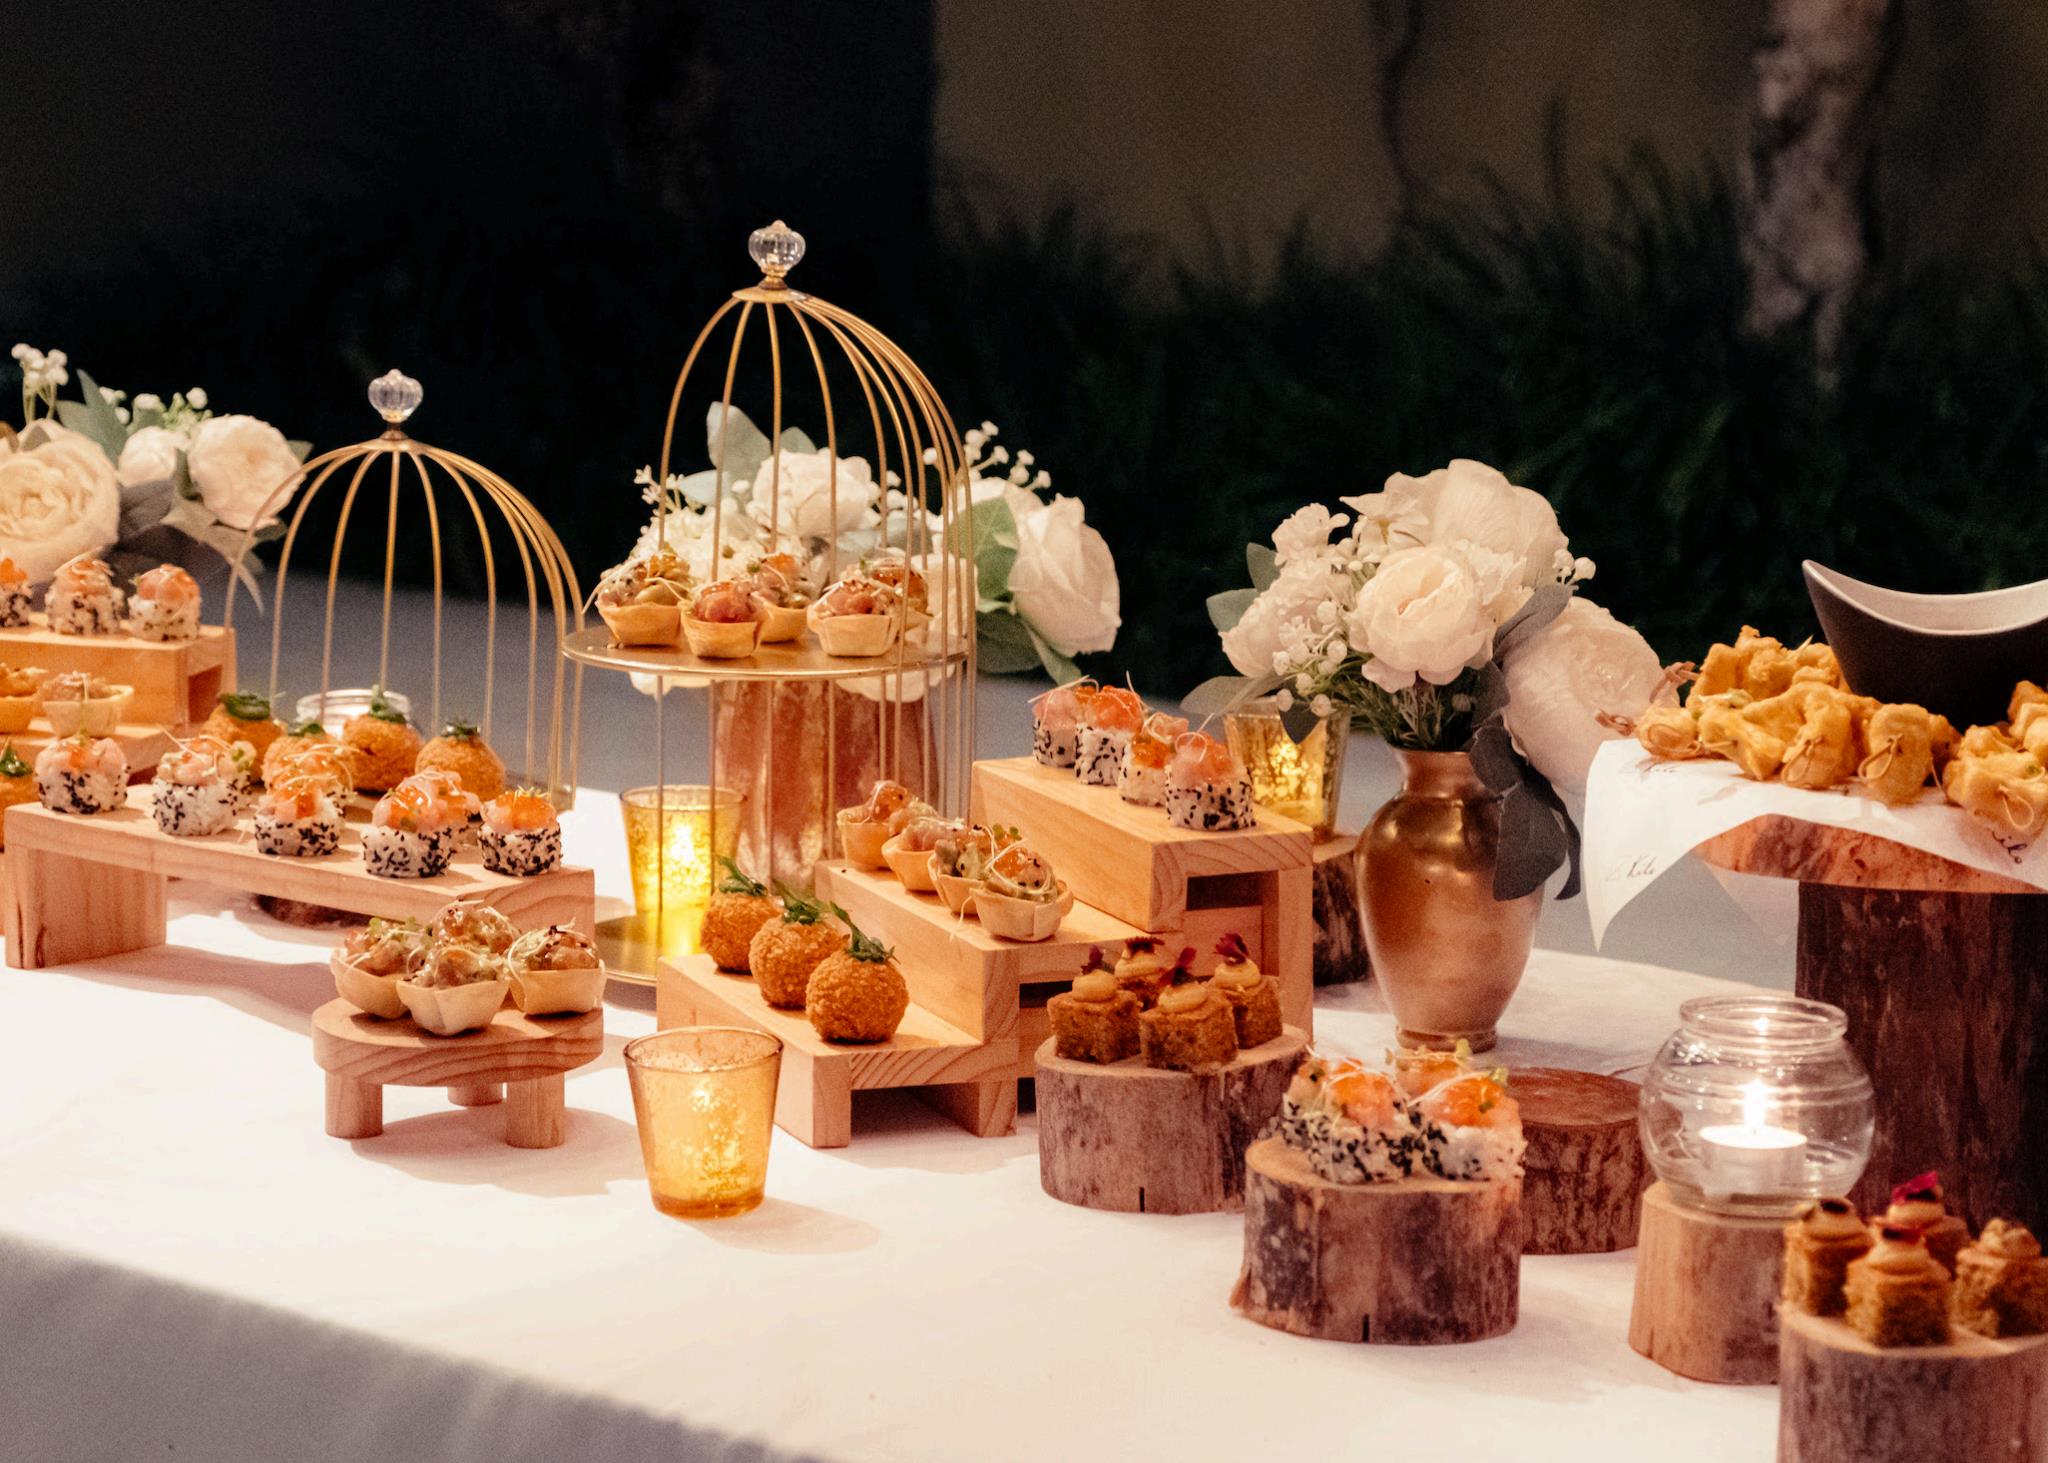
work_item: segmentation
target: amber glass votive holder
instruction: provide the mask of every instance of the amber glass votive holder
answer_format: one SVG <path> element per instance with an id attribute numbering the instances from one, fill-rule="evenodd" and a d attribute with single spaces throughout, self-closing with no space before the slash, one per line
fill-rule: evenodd
<path id="1" fill-rule="evenodd" d="M 737 1216 L 756 1208 L 764 1197 L 782 1045 L 773 1035 L 741 1028 L 697 1027 L 666 1030 L 633 1040 L 624 1048 L 641 1146 L 653 1205 L 668 1215 L 697 1219 Z"/>

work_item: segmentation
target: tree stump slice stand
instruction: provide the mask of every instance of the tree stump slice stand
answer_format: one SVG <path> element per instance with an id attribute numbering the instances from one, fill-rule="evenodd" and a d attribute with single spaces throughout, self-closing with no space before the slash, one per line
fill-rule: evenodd
<path id="1" fill-rule="evenodd" d="M 2048 1117 L 2048 904 L 2041 891 L 1870 835 L 1769 816 L 1710 840 L 1696 850 L 1710 863 L 1732 871 L 1800 880 L 1797 993 L 1838 1006 L 1848 1014 L 1848 1040 L 1871 1073 L 1878 1101 L 1872 1158 L 1851 1198 L 1865 1211 L 1881 1210 L 1894 1182 L 1931 1168 L 1940 1171 L 1950 1208 L 1977 1229 L 1996 1215 L 2048 1230 L 2048 1162 L 2040 1161 L 2038 1138 Z"/>
<path id="2" fill-rule="evenodd" d="M 1036 1084 L 1041 1182 L 1046 1194 L 1069 1204 L 1111 1211 L 1180 1214 L 1236 1210 L 1245 1199 L 1246 1150 L 1277 1113 L 1308 1038 L 1291 1026 L 1281 1036 L 1248 1051 L 1213 1073 L 1197 1074 L 1151 1068 L 1137 1058 L 1107 1065 L 1061 1059 L 1051 1038 L 1036 1050 Z"/>
<path id="3" fill-rule="evenodd" d="M 1307 1337 L 1382 1344 L 1429 1345 L 1477 1341 L 1508 1333 L 1518 1320 L 1521 1229 L 1519 1180 L 1461 1183 L 1426 1177 L 1367 1184 L 1337 1184 L 1317 1176 L 1305 1157 L 1276 1137 L 1255 1143 L 1246 1156 L 1245 1245 L 1241 1272 L 1231 1296 L 1232 1306 L 1260 1324 Z"/>
<path id="4" fill-rule="evenodd" d="M 1785 1220 L 1714 1215 L 1680 1206 L 1660 1181 L 1644 1194 L 1629 1342 L 1634 1350 L 1678 1375 L 1707 1383 L 1766 1384 L 1778 1378 L 1778 1308 Z"/>
<path id="5" fill-rule="evenodd" d="M 1318 986 L 1368 980 L 1372 971 L 1365 943 L 1357 877 L 1357 832 L 1336 834 L 1314 845 L 1312 899 L 1314 925 L 1313 982 Z"/>
<path id="6" fill-rule="evenodd" d="M 1642 1196 L 1653 1178 L 1637 1127 L 1640 1085 L 1620 1078 L 1567 1069 L 1525 1068 L 1511 1073 L 1511 1090 L 1519 1106 L 1527 1145 L 1522 1201 L 1525 1254 L 1605 1253 L 1630 1248 L 1637 1242 Z"/>
<path id="7" fill-rule="evenodd" d="M 1792 1312 L 1782 1319 L 1778 1463 L 1927 1463 L 1936 1459 L 1995 1459 L 2002 1463 L 2048 1463 L 2048 1336 L 1994 1341 L 1959 1331 L 1949 1346 L 1878 1348 L 1865 1341 L 1842 1321 Z"/>
<path id="8" fill-rule="evenodd" d="M 505 1142 L 520 1148 L 552 1148 L 565 1142 L 564 1074 L 597 1058 L 603 1050 L 603 1009 L 557 1017 L 528 1017 L 511 1008 L 501 1009 L 489 1027 L 449 1038 L 422 1031 L 410 1018 L 389 1021 L 367 1015 L 339 998 L 320 1007 L 312 1016 L 313 1056 L 326 1075 L 326 1132 L 340 1139 L 365 1139 L 382 1133 L 382 1089 L 387 1085 L 445 1087 L 453 1104 L 465 1107 L 505 1105 Z"/>

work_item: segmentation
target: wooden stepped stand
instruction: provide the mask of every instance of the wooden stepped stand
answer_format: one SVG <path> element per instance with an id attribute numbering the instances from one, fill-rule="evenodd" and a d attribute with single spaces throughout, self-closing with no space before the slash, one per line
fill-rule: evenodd
<path id="1" fill-rule="evenodd" d="M 326 1132 L 337 1139 L 366 1139 L 382 1133 L 382 1088 L 391 1085 L 448 1088 L 451 1101 L 460 1106 L 505 1105 L 505 1141 L 513 1147 L 543 1149 L 565 1142 L 564 1074 L 595 1059 L 603 1050 L 603 1008 L 579 1015 L 531 1018 L 507 1007 L 486 1028 L 451 1038 L 426 1033 L 410 1019 L 384 1020 L 365 1014 L 345 1000 L 335 999 L 320 1007 L 312 1016 L 313 1057 L 326 1074 Z"/>
<path id="2" fill-rule="evenodd" d="M 813 1148 L 845 1146 L 851 1139 L 852 1092 L 910 1087 L 977 1136 L 1001 1136 L 1013 1130 L 1016 1106 L 1014 1034 L 986 1039 L 967 1034 L 914 1001 L 892 1039 L 878 1044 L 833 1043 L 818 1036 L 804 1013 L 769 1007 L 749 976 L 721 973 L 709 956 L 700 954 L 658 963 L 656 1019 L 659 1028 L 689 1025 L 739 1025 L 765 1031 L 784 1042 L 774 1119 L 785 1131 Z"/>
<path id="3" fill-rule="evenodd" d="M 1507 1333 L 1518 1319 L 1521 1234 L 1520 1181 L 1456 1182 L 1424 1177 L 1378 1183 L 1338 1184 L 1319 1177 L 1304 1157 L 1276 1137 L 1254 1143 L 1246 1156 L 1244 1258 L 1230 1303 L 1253 1321 L 1298 1335 L 1356 1342 L 1420 1345 L 1477 1341 Z"/>
<path id="4" fill-rule="evenodd" d="M 1246 1149 L 1275 1116 L 1307 1042 L 1304 1032 L 1291 1028 L 1270 1042 L 1240 1053 L 1232 1063 L 1212 1073 L 1199 1074 L 1148 1067 L 1138 1057 L 1107 1065 L 1060 1058 L 1050 1038 L 1035 1053 L 1041 1184 L 1047 1194 L 1066 1203 L 1104 1210 L 1169 1214 L 1206 1213 L 1240 1208 L 1244 1201 Z"/>
<path id="5" fill-rule="evenodd" d="M 1235 931 L 1243 937 L 1254 959 L 1280 986 L 1284 1020 L 1306 1032 L 1312 1030 L 1314 923 L 1312 911 L 1313 843 L 1308 828 L 1260 807 L 1254 829 L 1224 833 L 1176 829 L 1161 808 L 1127 804 L 1114 788 L 1083 785 L 1071 771 L 1019 758 L 974 763 L 971 814 L 978 823 L 1017 825 L 1082 900 L 1111 917 L 1207 955 L 1222 934 Z"/>
<path id="6" fill-rule="evenodd" d="M 1568 1069 L 1528 1068 L 1513 1071 L 1509 1086 L 1520 1111 L 1526 1142 L 1523 1188 L 1524 1254 L 1602 1253 L 1631 1248 L 1637 1241 L 1642 1195 L 1653 1179 L 1638 1129 L 1639 1085 L 1621 1078 Z"/>
<path id="7" fill-rule="evenodd" d="M 1779 1463 L 1927 1463 L 1936 1459 L 1996 1459 L 2003 1463 L 2048 1463 L 2048 1336 L 1995 1341 L 1957 1330 L 1950 1345 L 1880 1349 L 1861 1339 L 1844 1321 L 1789 1311 L 1783 1318 L 1780 1346 Z"/>
<path id="8" fill-rule="evenodd" d="M 222 626 L 203 626 L 198 639 L 160 643 L 122 634 L 89 637 L 59 634 L 48 629 L 46 617 L 38 611 L 27 629 L 0 629 L 0 660 L 12 665 L 36 667 L 58 674 L 80 671 L 135 688 L 128 714 L 133 722 L 181 733 L 207 718 L 222 693 L 237 690 L 235 634 Z"/>
<path id="9" fill-rule="evenodd" d="M 2039 974 L 2048 961 L 2048 895 L 2007 878 L 1985 873 L 1875 836 L 1775 816 L 1752 821 L 1698 846 L 1702 859 L 1731 871 L 1799 880 L 1797 994 L 1840 1006 L 1848 1016 L 1848 1041 L 1870 1072 L 1878 1100 L 1872 1157 L 1851 1197 L 1864 1211 L 1881 1210 L 1893 1182 L 1932 1168 L 1940 1172 L 1950 1207 L 1977 1229 L 1994 1216 L 2012 1217 L 2038 1231 L 2048 1230 L 2048 1165 L 2037 1157 L 2042 1092 L 2048 1091 L 2048 983 Z"/>
<path id="10" fill-rule="evenodd" d="M 1661 1181 L 1644 1194 L 1629 1339 L 1631 1348 L 1670 1371 L 1698 1381 L 1740 1384 L 1766 1384 L 1778 1378 L 1778 1307 L 1782 1267 L 1784 1219 L 1713 1215 L 1679 1205 Z"/>
<path id="11" fill-rule="evenodd" d="M 110 735 L 120 746 L 129 765 L 131 779 L 147 779 L 154 771 L 158 762 L 176 743 L 174 736 L 162 726 L 131 721 L 118 725 Z M 27 730 L 17 733 L 0 733 L 0 745 L 11 743 L 19 756 L 32 765 L 37 755 L 57 738 L 45 718 L 37 716 Z"/>
<path id="12" fill-rule="evenodd" d="M 173 877 L 365 914 L 426 920 L 452 899 L 471 899 L 494 906 L 524 928 L 561 922 L 594 933 L 594 880 L 590 869 L 566 867 L 526 879 L 485 871 L 477 849 L 464 850 L 445 873 L 429 879 L 388 879 L 369 874 L 360 857 L 360 824 L 345 825 L 337 853 L 318 858 L 273 857 L 260 852 L 245 828 L 204 838 L 178 838 L 159 833 L 149 813 L 150 789 L 138 786 L 123 809 L 91 817 L 57 814 L 32 803 L 5 811 L 9 895 L 4 912 L 7 961 L 18 968 L 40 968 L 152 948 L 166 940 L 165 885 Z"/>

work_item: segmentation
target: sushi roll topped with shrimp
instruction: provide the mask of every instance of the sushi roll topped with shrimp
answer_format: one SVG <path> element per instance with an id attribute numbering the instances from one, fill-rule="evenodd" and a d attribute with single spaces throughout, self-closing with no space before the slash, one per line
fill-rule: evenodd
<path id="1" fill-rule="evenodd" d="M 1518 1105 L 1507 1089 L 1504 1069 L 1460 1076 L 1437 1085 L 1414 1101 L 1415 1123 L 1422 1140 L 1426 1170 L 1445 1179 L 1468 1181 L 1500 1180 L 1519 1176 L 1525 1143 Z"/>
<path id="2" fill-rule="evenodd" d="M 85 636 L 111 635 L 120 628 L 124 597 L 114 583 L 111 569 L 103 560 L 83 554 L 59 567 L 49 584 L 45 605 L 50 628 L 60 633 Z"/>
<path id="3" fill-rule="evenodd" d="M 161 757 L 151 785 L 151 814 L 160 832 L 173 837 L 209 837 L 232 829 L 248 785 L 252 756 L 247 743 L 231 744 L 202 734 Z"/>
<path id="4" fill-rule="evenodd" d="M 1124 753 L 1148 716 L 1148 708 L 1135 692 L 1124 688 L 1104 687 L 1093 697 L 1077 736 L 1076 774 L 1084 784 L 1111 787 L 1118 786 Z"/>
<path id="5" fill-rule="evenodd" d="M 1082 679 L 1039 694 L 1032 702 L 1034 719 L 1033 750 L 1034 759 L 1045 766 L 1073 767 L 1078 757 L 1080 729 L 1087 719 L 1090 707 L 1099 690 L 1092 677 Z"/>
<path id="6" fill-rule="evenodd" d="M 1167 768 L 1172 758 L 1176 739 L 1188 730 L 1187 719 L 1156 712 L 1150 714 L 1126 742 L 1119 759 L 1116 783 L 1121 798 L 1138 805 L 1157 806 L 1164 802 Z"/>
<path id="7" fill-rule="evenodd" d="M 176 565 L 164 564 L 139 576 L 129 600 L 129 631 L 139 638 L 155 641 L 189 640 L 197 637 L 200 630 L 201 598 L 198 584 L 190 573 Z"/>
<path id="8" fill-rule="evenodd" d="M 27 573 L 9 557 L 0 557 L 0 628 L 25 628 L 29 626 L 34 599 Z"/>
<path id="9" fill-rule="evenodd" d="M 317 857 L 332 854 L 338 849 L 343 825 L 342 803 L 332 780 L 309 771 L 290 770 L 271 777 L 253 803 L 253 834 L 259 850 L 268 855 L 282 857 Z"/>
<path id="10" fill-rule="evenodd" d="M 558 867 L 562 860 L 562 836 L 558 815 L 548 798 L 534 789 L 521 789 L 504 793 L 486 805 L 480 838 L 485 867 L 492 872 L 528 878 Z"/>
<path id="11" fill-rule="evenodd" d="M 1165 800 L 1169 821 L 1175 826 L 1198 831 L 1234 831 L 1254 826 L 1252 785 L 1243 764 L 1222 742 L 1201 732 L 1186 732 L 1176 739 L 1174 754 L 1165 773 Z"/>
<path id="12" fill-rule="evenodd" d="M 454 854 L 458 834 L 467 827 L 469 812 L 458 790 L 431 772 L 406 778 L 379 800 L 372 812 L 371 826 L 363 832 L 363 855 L 368 872 L 386 878 L 430 878 L 445 872 Z"/>
<path id="13" fill-rule="evenodd" d="M 125 754 L 117 741 L 82 733 L 49 743 L 35 761 L 36 788 L 43 806 L 59 813 L 89 816 L 120 809 L 126 804 L 129 769 Z"/>
<path id="14" fill-rule="evenodd" d="M 1278 1131 L 1284 1141 L 1303 1155 L 1319 1175 L 1338 1183 L 1380 1182 L 1407 1177 L 1417 1169 L 1422 1147 L 1407 1104 L 1391 1078 L 1350 1060 L 1323 1058 L 1311 1053 L 1304 1058 L 1283 1099 Z"/>

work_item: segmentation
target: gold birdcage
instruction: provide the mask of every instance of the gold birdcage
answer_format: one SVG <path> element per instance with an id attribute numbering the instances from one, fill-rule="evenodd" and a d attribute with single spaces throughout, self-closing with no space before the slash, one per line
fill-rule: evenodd
<path id="1" fill-rule="evenodd" d="M 339 704 L 333 683 L 337 593 L 346 539 L 361 496 L 382 497 L 381 509 L 361 516 L 380 521 L 384 541 L 376 689 L 390 689 L 394 586 L 400 544 L 424 528 L 431 561 L 432 591 L 430 694 L 424 728 L 430 736 L 441 729 L 444 709 L 459 710 L 492 743 L 499 696 L 497 665 L 501 555 L 509 542 L 525 592 L 527 653 L 521 741 L 496 749 L 512 767 L 512 780 L 543 787 L 559 809 L 573 804 L 580 732 L 581 671 L 541 652 L 544 627 L 558 642 L 583 626 L 583 597 L 564 546 L 535 506 L 499 474 L 459 454 L 418 442 L 402 429 L 424 397 L 420 383 L 393 369 L 369 384 L 369 401 L 387 425 L 377 438 L 319 454 L 271 494 L 244 535 L 237 564 L 256 546 L 258 531 L 299 494 L 286 523 L 272 591 L 268 693 L 274 702 L 282 687 L 287 580 L 309 509 L 323 490 L 336 481 L 345 485 L 328 555 L 316 706 Z M 485 596 L 485 634 L 481 680 L 467 675 L 444 687 L 444 549 L 451 537 L 473 533 L 482 564 Z M 231 591 L 225 622 L 232 628 L 235 597 Z M 460 661 L 473 665 L 474 653 L 466 646 Z"/>
<path id="2" fill-rule="evenodd" d="M 720 852 L 719 819 L 739 818 L 738 858 L 755 876 L 808 888 L 814 863 L 832 853 L 834 816 L 883 776 L 903 782 L 945 814 L 964 814 L 973 752 L 976 595 L 963 442 L 932 383 L 901 347 L 859 317 L 791 286 L 787 276 L 804 255 L 803 237 L 778 220 L 748 239 L 760 282 L 735 290 L 697 334 L 671 392 L 655 486 L 653 546 L 672 547 L 680 534 L 711 580 L 744 575 L 752 553 L 795 552 L 805 564 L 811 593 L 820 594 L 857 563 L 896 559 L 925 580 L 929 622 L 914 628 L 909 597 L 898 597 L 893 646 L 878 658 L 836 658 L 805 635 L 792 644 L 765 644 L 741 659 L 706 659 L 682 647 L 622 647 L 598 624 L 565 638 L 562 652 L 571 660 L 653 678 L 656 807 L 672 805 L 664 703 L 670 688 L 704 689 L 709 698 L 705 804 L 710 853 Z M 672 502 L 668 486 L 691 382 L 707 361 L 720 371 L 718 394 L 704 403 L 711 482 L 707 511 Z M 743 361 L 758 366 L 767 366 L 754 397 L 768 407 L 766 452 L 747 482 L 743 513 L 731 447 Z M 636 936 L 671 954 L 694 944 L 689 906 L 680 931 L 669 924 L 671 879 L 658 863 L 653 904 Z M 784 428 L 793 393 L 823 439 L 790 443 Z M 708 899 L 715 872 L 709 852 L 695 858 L 686 900 Z M 784 474 L 802 465 L 808 481 L 784 493 Z M 854 470 L 869 453 L 873 478 Z"/>

